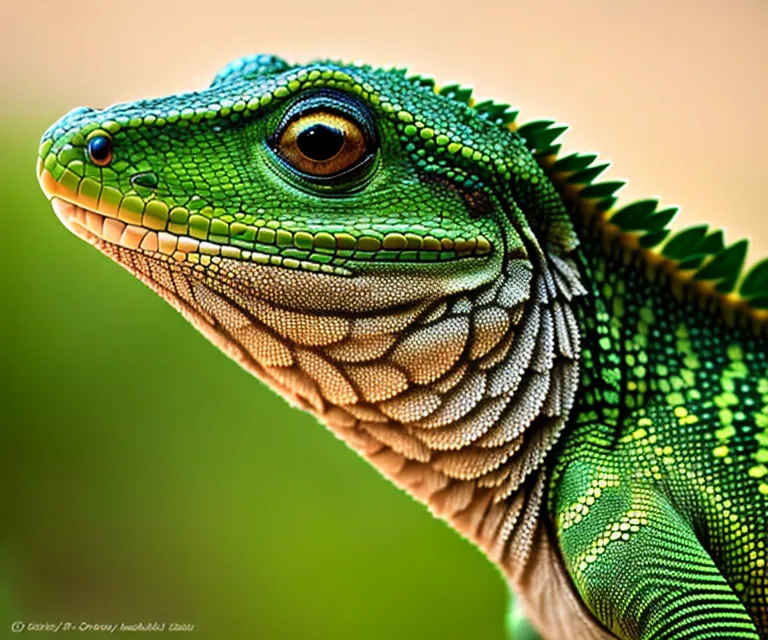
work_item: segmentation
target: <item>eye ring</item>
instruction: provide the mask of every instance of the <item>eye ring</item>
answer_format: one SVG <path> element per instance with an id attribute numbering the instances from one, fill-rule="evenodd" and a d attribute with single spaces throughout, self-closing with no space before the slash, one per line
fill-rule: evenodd
<path id="1" fill-rule="evenodd" d="M 287 108 L 274 132 L 268 140 L 268 144 L 282 165 L 301 183 L 308 183 L 314 187 L 327 188 L 351 187 L 367 175 L 376 157 L 378 143 L 372 116 L 366 107 L 358 100 L 339 91 L 323 90 L 303 96 Z"/>
<path id="2" fill-rule="evenodd" d="M 334 176 L 352 168 L 366 153 L 367 143 L 360 127 L 353 121 L 345 116 L 325 110 L 300 115 L 289 122 L 278 138 L 275 149 L 282 159 L 301 172 L 318 178 Z"/>
<path id="3" fill-rule="evenodd" d="M 112 145 L 112 141 L 111 137 L 102 132 L 98 132 L 90 137 L 87 141 L 86 146 L 88 158 L 95 165 L 101 167 L 109 165 L 113 156 Z"/>

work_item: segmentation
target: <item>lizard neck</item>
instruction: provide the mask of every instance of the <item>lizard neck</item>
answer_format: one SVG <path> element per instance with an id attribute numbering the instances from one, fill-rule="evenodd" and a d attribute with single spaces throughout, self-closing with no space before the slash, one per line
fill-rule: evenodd
<path id="1" fill-rule="evenodd" d="M 544 461 L 566 422 L 578 384 L 579 331 L 572 302 L 583 293 L 575 265 L 567 259 L 546 257 L 532 238 L 527 259 L 499 254 L 490 277 L 476 286 L 452 291 L 400 276 L 386 302 L 382 302 L 381 282 L 371 278 L 322 278 L 315 274 L 265 267 L 255 276 L 236 272 L 240 265 L 223 263 L 214 275 L 202 273 L 184 265 L 106 245 L 105 250 L 179 309 L 222 350 L 298 406 L 311 412 L 381 471 L 486 551 L 511 576 L 524 568 L 545 495 Z M 295 303 L 288 304 L 284 291 L 295 292 Z"/>

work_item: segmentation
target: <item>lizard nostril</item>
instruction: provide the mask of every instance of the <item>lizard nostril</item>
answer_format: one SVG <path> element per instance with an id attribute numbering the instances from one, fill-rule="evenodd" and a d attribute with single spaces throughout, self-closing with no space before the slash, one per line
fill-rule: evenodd
<path id="1" fill-rule="evenodd" d="M 158 181 L 157 173 L 149 171 L 151 172 L 143 172 L 135 174 L 131 177 L 131 182 L 133 186 L 138 186 L 148 188 L 153 188 L 157 187 Z"/>

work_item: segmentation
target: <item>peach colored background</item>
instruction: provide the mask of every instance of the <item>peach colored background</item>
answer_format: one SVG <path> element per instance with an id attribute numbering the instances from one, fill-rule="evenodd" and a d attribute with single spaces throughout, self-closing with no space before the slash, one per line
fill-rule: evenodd
<path id="1" fill-rule="evenodd" d="M 752 257 L 768 244 L 768 228 L 763 222 L 764 153 L 768 142 L 768 4 L 763 0 L 614 2 L 591 0 L 420 2 L 397 0 L 376 4 L 352 0 L 184 2 L 65 2 L 32 0 L 15 4 L 0 26 L 2 93 L 0 113 L 46 101 L 66 109 L 77 104 L 99 105 L 204 86 L 217 70 L 230 59 L 247 52 L 273 52 L 296 62 L 319 56 L 364 60 L 377 64 L 396 63 L 436 77 L 440 83 L 455 79 L 475 86 L 479 95 L 495 97 L 521 107 L 523 119 L 552 116 L 573 126 L 565 141 L 568 149 L 596 150 L 615 163 L 611 175 L 632 179 L 624 198 L 658 194 L 685 207 L 680 221 L 711 220 L 728 225 L 730 239 L 750 234 L 757 240 Z"/>

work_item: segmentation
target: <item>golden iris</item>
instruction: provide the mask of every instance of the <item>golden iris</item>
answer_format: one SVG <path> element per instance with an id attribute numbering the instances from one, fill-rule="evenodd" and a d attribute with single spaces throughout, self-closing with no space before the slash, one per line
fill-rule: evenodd
<path id="1" fill-rule="evenodd" d="M 353 167 L 365 156 L 367 144 L 366 137 L 356 122 L 341 114 L 324 111 L 316 111 L 296 118 L 287 125 L 281 134 L 275 149 L 283 159 L 296 169 L 306 174 L 314 176 L 332 176 L 343 172 Z"/>

